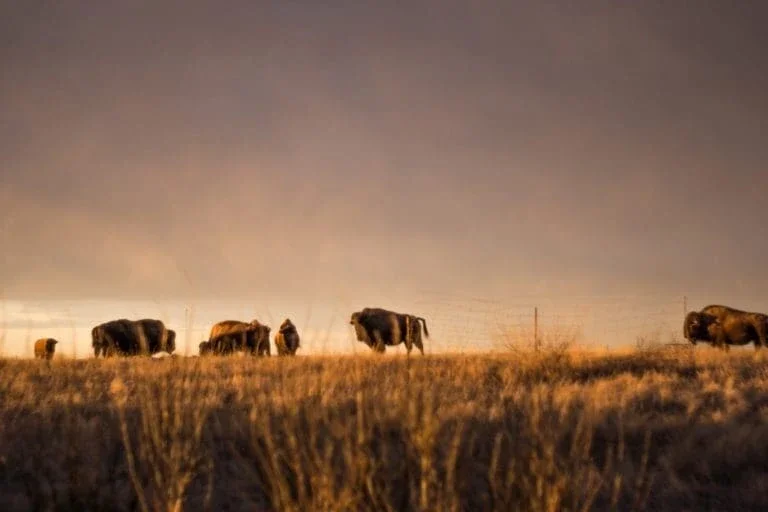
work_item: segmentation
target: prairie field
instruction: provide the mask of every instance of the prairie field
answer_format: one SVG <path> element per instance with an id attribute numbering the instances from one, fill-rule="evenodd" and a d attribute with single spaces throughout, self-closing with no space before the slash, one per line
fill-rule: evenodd
<path id="1" fill-rule="evenodd" d="M 708 347 L 674 352 L 658 350 L 616 352 L 556 351 L 502 355 L 322 356 L 259 359 L 234 357 L 100 360 L 0 360 L 0 509 L 7 511 L 48 510 L 228 510 L 468 510 L 767 510 L 768 498 L 768 358 L 750 351 L 718 352 Z"/>

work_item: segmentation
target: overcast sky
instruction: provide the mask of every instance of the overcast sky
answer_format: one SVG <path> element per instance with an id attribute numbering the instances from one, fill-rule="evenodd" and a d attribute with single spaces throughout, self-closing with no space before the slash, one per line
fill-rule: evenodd
<path id="1" fill-rule="evenodd" d="M 382 300 L 395 309 L 425 293 L 449 293 L 477 297 L 624 293 L 695 294 L 707 303 L 743 299 L 737 307 L 767 306 L 768 132 L 767 3 L 760 1 L 453 1 L 355 2 L 282 1 L 278 2 L 2 2 L 0 9 L 0 198 L 3 296 L 9 300 L 71 299 L 136 300 L 287 300 L 300 304 L 341 298 L 359 306 Z"/>

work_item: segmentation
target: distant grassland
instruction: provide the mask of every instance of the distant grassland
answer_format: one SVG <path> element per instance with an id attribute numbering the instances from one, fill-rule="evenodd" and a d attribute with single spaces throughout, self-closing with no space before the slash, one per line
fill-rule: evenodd
<path id="1" fill-rule="evenodd" d="M 726 354 L 705 348 L 677 353 L 656 351 L 617 354 L 557 351 L 542 354 L 422 356 L 297 357 L 293 359 L 201 358 L 66 361 L 0 360 L 0 510 L 532 510 L 768 510 L 768 361 L 750 351 Z"/>

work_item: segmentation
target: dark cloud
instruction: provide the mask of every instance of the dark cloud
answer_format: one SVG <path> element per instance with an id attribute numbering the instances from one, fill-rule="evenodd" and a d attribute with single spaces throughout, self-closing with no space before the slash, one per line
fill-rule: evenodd
<path id="1" fill-rule="evenodd" d="M 391 5 L 369 2 L 228 2 L 226 7 L 203 2 L 35 2 L 7 3 L 0 12 L 2 75 L 0 79 L 0 164 L 4 295 L 19 298 L 62 297 L 153 298 L 356 295 L 375 296 L 383 282 L 399 280 L 397 293 L 405 297 L 426 290 L 461 290 L 477 296 L 568 290 L 612 293 L 629 289 L 712 294 L 752 293 L 768 284 L 760 258 L 768 243 L 761 232 L 768 179 L 763 167 L 768 155 L 761 130 L 768 111 L 768 75 L 760 62 L 768 43 L 764 25 L 768 8 L 761 2 L 424 2 Z"/>

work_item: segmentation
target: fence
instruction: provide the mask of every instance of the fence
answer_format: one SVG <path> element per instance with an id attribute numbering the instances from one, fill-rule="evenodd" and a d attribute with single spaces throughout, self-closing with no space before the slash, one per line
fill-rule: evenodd
<path id="1" fill-rule="evenodd" d="M 688 297 L 598 297 L 594 296 L 566 297 L 554 300 L 543 297 L 528 297 L 523 300 L 511 301 L 449 297 L 442 296 L 419 301 L 417 306 L 426 313 L 439 336 L 441 345 L 447 349 L 462 350 L 477 344 L 485 348 L 507 348 L 511 345 L 528 345 L 534 348 L 566 342 L 592 346 L 609 347 L 635 344 L 639 339 L 653 337 L 660 342 L 674 343 L 682 339 L 682 322 L 688 307 Z"/>
<path id="2" fill-rule="evenodd" d="M 427 352 L 506 350 L 521 346 L 540 348 L 564 343 L 603 348 L 635 345 L 639 342 L 674 343 L 682 341 L 682 321 L 687 310 L 702 307 L 710 301 L 681 296 L 567 296 L 557 297 L 531 296 L 508 299 L 489 299 L 430 293 L 408 302 L 369 304 L 404 312 L 412 312 L 427 319 L 430 335 L 424 346 Z M 121 317 L 153 317 L 161 319 L 177 332 L 177 351 L 182 354 L 196 354 L 199 341 L 205 339 L 212 323 L 223 318 L 260 318 L 272 323 L 281 322 L 283 315 L 292 317 L 302 336 L 302 354 L 364 352 L 367 348 L 356 342 L 348 322 L 351 305 L 340 301 L 316 305 L 272 305 L 263 312 L 244 301 L 197 303 L 121 303 L 107 304 L 83 301 L 72 301 L 67 303 L 37 303 L 33 306 L 5 303 L 0 310 L 0 352 L 6 355 L 29 356 L 34 339 L 45 336 L 55 337 L 61 341 L 56 351 L 74 358 L 90 355 L 90 328 L 98 322 Z M 733 300 L 732 305 L 755 311 L 768 311 L 768 302 Z M 396 347 L 387 351 L 400 352 L 404 347 Z"/>

